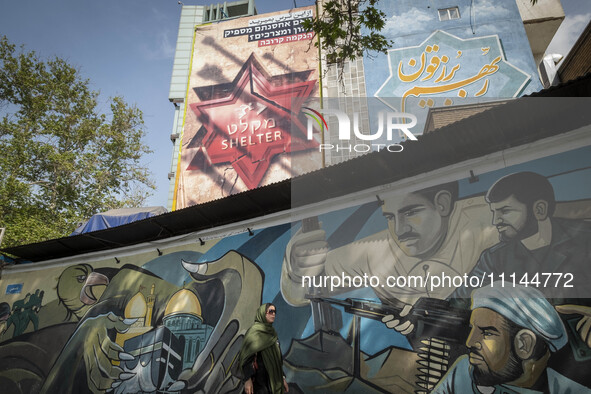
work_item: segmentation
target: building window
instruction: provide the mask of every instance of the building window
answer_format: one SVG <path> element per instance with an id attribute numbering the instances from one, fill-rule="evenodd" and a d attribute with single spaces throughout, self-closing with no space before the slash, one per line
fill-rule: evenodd
<path id="1" fill-rule="evenodd" d="M 459 19 L 460 17 L 459 8 L 456 6 L 457 7 L 453 7 L 444 9 L 440 9 L 438 10 L 439 16 L 440 21 L 443 21 L 455 19 Z"/>

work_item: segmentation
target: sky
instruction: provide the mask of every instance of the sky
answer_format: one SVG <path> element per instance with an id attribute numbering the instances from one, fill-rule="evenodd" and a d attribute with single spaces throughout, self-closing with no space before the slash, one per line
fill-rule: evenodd
<path id="1" fill-rule="evenodd" d="M 107 101 L 109 97 L 123 96 L 127 103 L 134 104 L 143 111 L 147 135 L 145 142 L 154 152 L 144 158 L 144 163 L 152 172 L 157 188 L 145 205 L 167 207 L 169 184 L 167 175 L 170 169 L 173 146 L 170 137 L 173 119 L 173 106 L 168 100 L 168 94 L 181 7 L 176 0 L 0 0 L 0 35 L 6 35 L 10 42 L 34 51 L 41 57 L 59 56 L 78 68 L 84 78 L 90 79 L 92 89 L 99 92 L 103 110 L 108 110 Z M 566 55 L 586 25 L 591 19 L 591 0 L 561 0 L 566 17 L 546 52 Z M 255 0 L 258 14 L 288 9 L 294 7 L 294 0 Z M 208 5 L 213 2 L 190 0 L 184 0 L 184 5 Z M 315 4 L 313 0 L 295 0 L 297 7 Z"/>

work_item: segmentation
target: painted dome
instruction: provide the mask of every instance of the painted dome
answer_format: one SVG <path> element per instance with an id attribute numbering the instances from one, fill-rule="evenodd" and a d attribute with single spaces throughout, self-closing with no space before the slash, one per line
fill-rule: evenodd
<path id="1" fill-rule="evenodd" d="M 187 314 L 199 317 L 201 320 L 202 318 L 201 316 L 202 312 L 201 305 L 196 295 L 192 291 L 185 289 L 181 289 L 174 294 L 168 303 L 166 307 L 164 316 L 167 317 L 174 315 L 181 314 Z"/>
<path id="2" fill-rule="evenodd" d="M 147 304 L 145 298 L 141 292 L 139 292 L 133 296 L 127 304 L 124 312 L 125 318 L 144 318 L 147 312 Z"/>

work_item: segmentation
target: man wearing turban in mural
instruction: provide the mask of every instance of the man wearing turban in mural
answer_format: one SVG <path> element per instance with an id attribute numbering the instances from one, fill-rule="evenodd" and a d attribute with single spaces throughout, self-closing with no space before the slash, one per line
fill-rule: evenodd
<path id="1" fill-rule="evenodd" d="M 434 389 L 433 393 L 473 393 L 477 394 L 488 393 L 578 393 L 589 392 L 586 388 L 560 374 L 547 366 L 552 354 L 566 345 L 568 340 L 565 328 L 557 312 L 539 291 L 531 287 L 514 286 L 508 282 L 496 282 L 491 286 L 483 287 L 474 292 L 472 298 L 471 331 L 466 343 L 470 353 L 459 358 Z"/>
<path id="2" fill-rule="evenodd" d="M 555 305 L 567 323 L 573 326 L 570 339 L 572 349 L 563 347 L 550 361 L 551 365 L 572 379 L 590 386 L 587 374 L 591 342 L 591 310 L 589 306 L 591 273 L 587 263 L 591 260 L 591 223 L 581 220 L 571 220 L 553 217 L 556 204 L 553 187 L 544 176 L 531 172 L 519 172 L 502 177 L 491 186 L 485 197 L 492 213 L 492 223 L 497 228 L 499 243 L 483 251 L 476 265 L 468 275 L 473 277 L 498 278 L 503 274 L 508 281 L 513 274 L 516 283 L 523 282 L 523 277 L 530 281 L 528 285 L 536 287 Z M 414 325 L 404 318 L 411 309 L 403 311 L 399 317 L 391 315 L 384 318 L 386 325 L 404 334 L 414 331 Z M 467 286 L 456 289 L 450 297 L 453 304 L 467 308 L 472 288 Z"/>
<path id="3" fill-rule="evenodd" d="M 278 336 L 273 326 L 277 310 L 275 305 L 268 303 L 260 306 L 257 311 L 254 323 L 246 333 L 242 345 L 239 355 L 239 361 L 244 375 L 245 391 L 246 394 L 279 394 L 290 391 L 289 390 L 282 368 L 282 354 L 279 345 Z"/>
<path id="4" fill-rule="evenodd" d="M 460 275 L 472 268 L 481 252 L 496 242 L 494 227 L 490 225 L 487 205 L 482 196 L 458 200 L 458 182 L 452 182 L 409 193 L 387 197 L 382 206 L 382 212 L 387 221 L 388 229 L 360 240 L 329 251 L 323 230 L 305 231 L 299 230 L 287 246 L 281 275 L 281 291 L 286 301 L 293 306 L 307 305 L 305 294 L 310 290 L 302 286 L 302 277 L 309 276 L 371 275 L 379 277 L 383 284 L 388 276 L 433 275 L 443 272 L 449 275 Z M 427 287 L 407 287 L 380 286 L 372 288 L 382 301 L 394 298 L 413 303 L 419 296 L 430 296 L 445 298 L 453 289 L 442 287 L 431 293 Z M 352 289 L 337 289 L 336 294 Z"/>

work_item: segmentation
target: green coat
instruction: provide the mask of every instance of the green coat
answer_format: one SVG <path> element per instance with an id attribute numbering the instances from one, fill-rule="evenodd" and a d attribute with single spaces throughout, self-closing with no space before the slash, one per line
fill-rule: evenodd
<path id="1" fill-rule="evenodd" d="M 263 304 L 258 308 L 255 319 L 255 323 L 246 332 L 239 356 L 240 367 L 243 368 L 248 359 L 256 353 L 260 356 L 269 376 L 270 382 L 270 387 L 273 394 L 282 394 L 284 391 L 283 383 L 282 358 L 277 334 L 271 323 L 267 323 L 266 316 L 267 304 Z"/>

